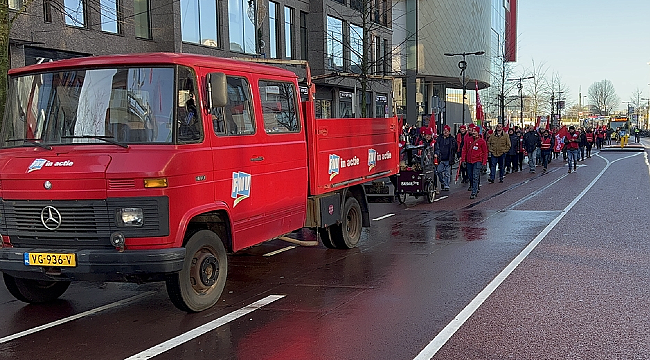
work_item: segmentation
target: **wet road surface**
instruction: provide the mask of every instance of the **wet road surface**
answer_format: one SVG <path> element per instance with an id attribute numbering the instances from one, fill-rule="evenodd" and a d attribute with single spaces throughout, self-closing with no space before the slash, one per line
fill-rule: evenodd
<path id="1" fill-rule="evenodd" d="M 650 199 L 650 168 L 646 153 L 603 152 L 580 164 L 577 172 L 569 175 L 561 161 L 553 160 L 547 174 L 514 173 L 507 175 L 504 184 L 488 184 L 485 176 L 478 198 L 470 201 L 465 184 L 456 184 L 431 205 L 423 199 L 408 198 L 406 204 L 371 204 L 372 228 L 365 230 L 359 248 L 345 251 L 327 249 L 323 246 L 287 248 L 290 244 L 275 240 L 229 256 L 229 276 L 224 295 L 213 309 L 197 314 L 181 313 L 169 301 L 163 284 L 74 283 L 57 303 L 29 306 L 14 299 L 0 283 L 0 359 L 125 359 L 130 358 L 183 359 L 608 359 L 650 359 L 649 304 L 650 256 L 648 210 Z"/>

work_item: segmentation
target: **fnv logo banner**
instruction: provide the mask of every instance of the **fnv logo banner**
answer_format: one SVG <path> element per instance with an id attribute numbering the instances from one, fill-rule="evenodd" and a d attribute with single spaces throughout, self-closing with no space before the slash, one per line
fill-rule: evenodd
<path id="1" fill-rule="evenodd" d="M 232 188 L 231 197 L 234 199 L 233 208 L 237 206 L 238 203 L 250 196 L 251 179 L 251 175 L 243 172 L 233 172 L 232 183 Z"/>
<path id="2" fill-rule="evenodd" d="M 328 173 L 330 174 L 330 181 L 337 175 L 339 174 L 340 170 L 340 157 L 334 154 L 330 154 L 329 157 L 329 169 Z"/>
<path id="3" fill-rule="evenodd" d="M 368 163 L 369 171 L 371 171 L 376 165 L 377 158 L 377 154 L 376 150 L 372 149 L 369 149 L 368 152 Z"/>

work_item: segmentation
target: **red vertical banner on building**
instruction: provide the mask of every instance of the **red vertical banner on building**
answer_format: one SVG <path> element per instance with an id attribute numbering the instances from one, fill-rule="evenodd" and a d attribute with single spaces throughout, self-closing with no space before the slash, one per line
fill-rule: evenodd
<path id="1" fill-rule="evenodd" d="M 510 0 L 505 4 L 509 4 L 509 8 L 510 9 L 506 8 L 505 31 L 505 57 L 507 62 L 515 62 L 517 57 L 516 58 L 517 44 L 517 0 Z"/>
<path id="2" fill-rule="evenodd" d="M 476 114 L 477 124 L 482 127 L 483 125 L 484 118 L 484 114 L 482 105 L 479 94 L 478 83 L 479 82 L 475 81 L 476 87 L 475 86 L 476 96 Z"/>

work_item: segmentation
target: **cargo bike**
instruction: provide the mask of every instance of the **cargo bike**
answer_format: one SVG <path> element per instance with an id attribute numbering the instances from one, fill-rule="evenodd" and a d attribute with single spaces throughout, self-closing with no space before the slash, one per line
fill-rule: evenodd
<path id="1" fill-rule="evenodd" d="M 437 165 L 434 160 L 434 153 L 432 145 L 409 145 L 404 146 L 402 150 L 400 162 L 400 172 L 396 175 L 395 184 L 395 194 L 399 202 L 403 204 L 406 200 L 408 196 L 413 196 L 417 199 L 420 196 L 425 196 L 428 202 L 432 203 L 435 198 L 438 179 L 436 173 Z"/>

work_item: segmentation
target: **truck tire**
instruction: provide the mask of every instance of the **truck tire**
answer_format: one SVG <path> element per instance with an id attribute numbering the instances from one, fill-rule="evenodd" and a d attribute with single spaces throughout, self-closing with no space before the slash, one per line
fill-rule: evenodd
<path id="1" fill-rule="evenodd" d="M 328 229 L 332 227 L 331 226 L 327 228 L 318 228 L 318 233 L 321 240 L 321 241 L 325 247 L 332 249 L 336 249 L 336 245 L 332 242 L 330 235 L 330 233 Z M 332 225 L 335 226 L 340 226 L 338 225 Z"/>
<path id="2" fill-rule="evenodd" d="M 350 249 L 357 246 L 361 236 L 362 228 L 362 213 L 361 208 L 355 197 L 348 197 L 345 202 L 341 224 L 334 225 L 329 228 L 331 238 L 334 245 L 337 249 Z"/>
<path id="3" fill-rule="evenodd" d="M 70 284 L 70 281 L 45 281 L 17 278 L 3 273 L 3 276 L 5 284 L 10 293 L 18 300 L 29 303 L 44 303 L 53 301 L 57 299 L 66 291 Z"/>
<path id="4" fill-rule="evenodd" d="M 166 277 L 166 286 L 169 297 L 173 304 L 181 310 L 189 312 L 200 312 L 213 306 L 218 300 L 225 286 L 227 274 L 227 256 L 225 248 L 221 240 L 217 234 L 208 230 L 201 230 L 191 236 L 186 245 L 186 253 L 183 268 L 180 272 L 171 274 Z"/>

